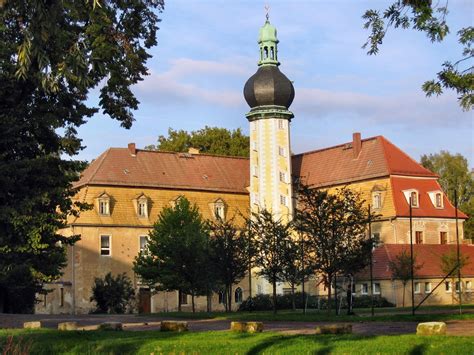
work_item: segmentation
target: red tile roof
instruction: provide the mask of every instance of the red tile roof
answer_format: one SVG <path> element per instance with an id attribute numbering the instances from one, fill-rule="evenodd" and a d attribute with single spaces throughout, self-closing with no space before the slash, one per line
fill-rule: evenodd
<path id="1" fill-rule="evenodd" d="M 325 186 L 337 185 L 359 180 L 370 179 L 395 174 L 400 175 L 413 176 L 436 177 L 436 175 L 423 167 L 394 145 L 382 136 L 377 136 L 362 140 L 361 151 L 357 158 L 354 157 L 352 143 L 347 143 L 324 149 L 307 152 L 293 156 L 292 162 L 293 174 L 302 178 L 303 182 L 309 185 L 318 187 Z"/>
<path id="2" fill-rule="evenodd" d="M 83 173 L 76 187 L 87 185 L 116 185 L 150 187 L 174 188 L 200 190 L 206 190 L 241 193 L 248 193 L 246 188 L 249 184 L 249 163 L 247 158 L 217 156 L 202 154 L 195 154 L 140 150 L 136 149 L 136 154 L 132 155 L 128 148 L 110 148 L 96 159 L 90 165 Z"/>
<path id="3" fill-rule="evenodd" d="M 456 245 L 420 244 L 414 245 L 415 264 L 423 266 L 415 273 L 415 278 L 441 278 L 445 276 L 441 267 L 441 256 L 452 251 L 456 251 Z M 405 250 L 410 256 L 410 245 L 402 244 L 385 244 L 380 247 L 375 249 L 373 253 L 373 278 L 377 280 L 384 280 L 391 279 L 392 275 L 389 266 L 389 262 L 394 260 L 397 255 L 401 254 Z M 474 277 L 474 245 L 460 245 L 460 254 L 468 256 L 468 264 L 462 270 L 462 276 Z M 356 275 L 357 280 L 366 280 L 370 279 L 369 267 Z"/>
<path id="4" fill-rule="evenodd" d="M 442 190 L 437 180 L 433 179 L 419 178 L 411 178 L 395 176 L 391 176 L 391 182 L 395 209 L 398 217 L 409 217 L 409 203 L 403 191 L 406 190 L 415 189 L 418 191 L 419 207 L 415 208 L 412 208 L 412 216 L 417 217 L 428 217 L 441 218 L 446 217 L 451 218 L 455 218 L 455 209 L 444 193 L 442 194 L 443 198 L 443 208 L 436 208 L 429 196 L 429 192 Z M 458 209 L 458 217 L 464 219 L 468 217 Z"/>

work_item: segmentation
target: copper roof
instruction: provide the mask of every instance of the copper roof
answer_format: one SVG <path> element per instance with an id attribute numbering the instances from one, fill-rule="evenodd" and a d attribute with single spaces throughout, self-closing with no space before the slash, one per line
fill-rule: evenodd
<path id="1" fill-rule="evenodd" d="M 451 252 L 456 251 L 456 245 L 426 244 L 413 244 L 416 265 L 422 266 L 415 274 L 415 278 L 441 278 L 445 276 L 441 266 L 441 256 Z M 410 256 L 410 244 L 385 244 L 380 247 L 375 249 L 373 253 L 373 277 L 377 280 L 391 279 L 392 275 L 389 266 L 389 261 L 394 261 L 396 256 L 400 254 L 404 251 Z M 470 277 L 474 276 L 474 245 L 460 245 L 460 251 L 461 255 L 465 255 L 469 258 L 466 266 L 461 270 L 463 277 L 469 276 Z M 362 280 L 366 280 L 370 278 L 368 267 L 356 275 L 357 279 Z"/>
<path id="2" fill-rule="evenodd" d="M 76 187 L 87 185 L 98 185 L 154 187 L 217 191 L 241 193 L 248 193 L 246 188 L 249 184 L 249 164 L 247 158 L 217 156 L 213 155 L 181 153 L 141 150 L 136 149 L 136 154 L 132 154 L 128 148 L 110 148 L 96 159 L 90 165 L 83 173 Z"/>

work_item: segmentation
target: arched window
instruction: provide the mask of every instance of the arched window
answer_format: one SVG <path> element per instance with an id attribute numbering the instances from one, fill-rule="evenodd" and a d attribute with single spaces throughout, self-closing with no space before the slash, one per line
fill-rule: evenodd
<path id="1" fill-rule="evenodd" d="M 270 57 L 271 59 L 275 59 L 274 52 L 274 47 L 270 47 Z"/>
<path id="2" fill-rule="evenodd" d="M 223 291 L 219 291 L 218 294 L 218 303 L 221 304 L 225 303 L 225 292 Z"/>
<path id="3" fill-rule="evenodd" d="M 242 301 L 243 296 L 243 292 L 241 288 L 239 286 L 235 291 L 235 303 L 241 303 Z"/>
<path id="4" fill-rule="evenodd" d="M 269 55 L 268 47 L 264 47 L 264 59 L 267 59 Z"/>

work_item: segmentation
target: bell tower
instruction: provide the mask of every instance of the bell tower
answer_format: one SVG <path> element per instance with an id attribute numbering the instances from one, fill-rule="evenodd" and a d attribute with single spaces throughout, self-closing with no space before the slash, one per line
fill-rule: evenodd
<path id="1" fill-rule="evenodd" d="M 293 201 L 290 140 L 290 123 L 294 115 L 288 109 L 294 98 L 294 88 L 292 82 L 279 70 L 277 29 L 269 22 L 268 15 L 266 21 L 259 33 L 259 53 L 258 70 L 246 83 L 244 89 L 244 97 L 251 109 L 246 115 L 250 125 L 250 190 L 251 212 L 257 212 L 262 209 L 270 210 L 276 219 L 280 219 L 284 222 L 289 222 L 293 215 Z"/>

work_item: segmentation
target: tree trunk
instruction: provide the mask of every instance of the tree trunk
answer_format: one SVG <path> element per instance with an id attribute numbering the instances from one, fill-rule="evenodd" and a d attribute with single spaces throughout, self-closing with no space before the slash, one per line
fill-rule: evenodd
<path id="1" fill-rule="evenodd" d="M 402 307 L 405 307 L 405 295 L 406 283 L 403 283 L 403 292 L 402 303 Z"/>
<path id="2" fill-rule="evenodd" d="M 277 312 L 277 304 L 276 287 L 276 280 L 274 279 L 272 283 L 273 285 L 273 313 L 276 314 Z"/>
<path id="3" fill-rule="evenodd" d="M 330 314 L 331 308 L 332 295 L 331 288 L 332 279 L 332 275 L 328 275 L 327 285 L 328 289 L 328 307 L 327 311 L 329 315 Z"/>
<path id="4" fill-rule="evenodd" d="M 195 301 L 194 290 L 191 294 L 192 300 L 192 312 L 195 313 Z"/>
<path id="5" fill-rule="evenodd" d="M 232 312 L 232 285 L 229 285 L 228 288 L 229 291 L 228 296 L 228 307 L 229 307 L 228 311 L 231 312 Z"/>
<path id="6" fill-rule="evenodd" d="M 207 295 L 207 312 L 210 313 L 212 312 L 212 293 L 208 292 Z"/>
<path id="7" fill-rule="evenodd" d="M 181 290 L 178 290 L 178 312 L 181 312 L 182 309 L 181 304 L 181 297 L 182 293 Z"/>
<path id="8" fill-rule="evenodd" d="M 335 283 L 335 314 L 338 315 L 339 315 L 338 298 L 337 281 L 337 273 L 334 277 Z"/>
<path id="9" fill-rule="evenodd" d="M 295 288 L 294 284 L 291 284 L 291 288 L 292 300 L 292 308 L 294 312 L 296 310 L 295 297 Z"/>

